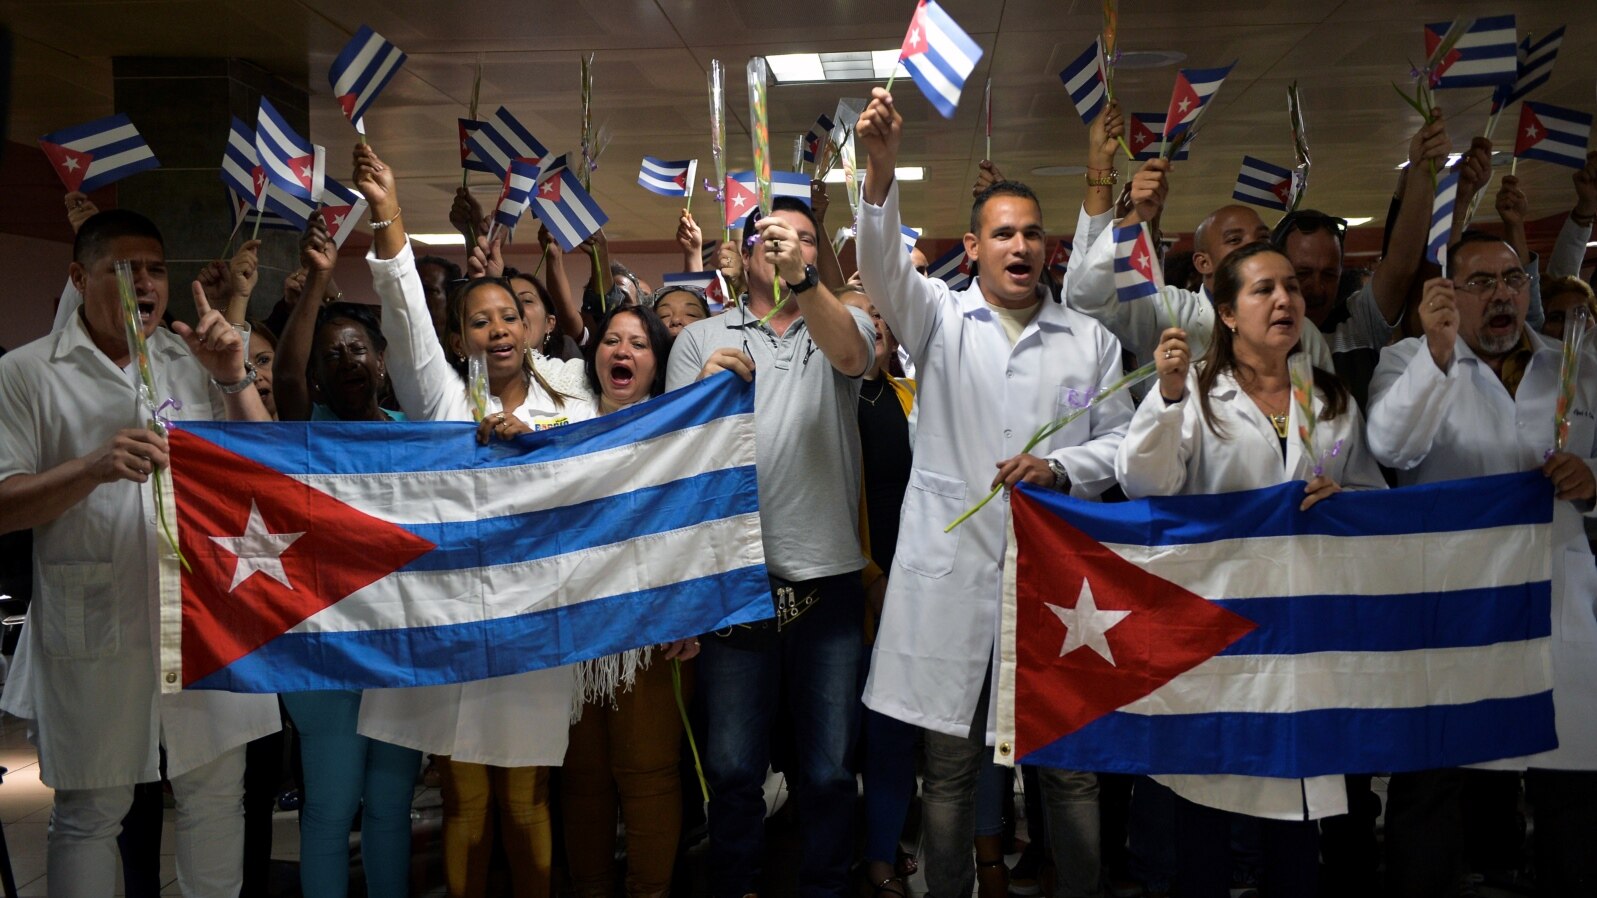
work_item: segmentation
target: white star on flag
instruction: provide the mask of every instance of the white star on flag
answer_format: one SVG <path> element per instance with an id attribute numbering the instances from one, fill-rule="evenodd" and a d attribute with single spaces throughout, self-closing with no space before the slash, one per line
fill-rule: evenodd
<path id="1" fill-rule="evenodd" d="M 1133 143 L 1140 149 L 1146 141 L 1147 139 L 1143 134 L 1138 133 L 1133 136 Z"/>
<path id="2" fill-rule="evenodd" d="M 74 158 L 68 157 L 62 163 L 67 170 L 75 172 L 79 166 L 78 162 Z"/>
<path id="3" fill-rule="evenodd" d="M 920 46 L 920 37 L 918 28 L 912 28 L 910 32 L 910 38 L 909 42 L 912 47 Z"/>
<path id="4" fill-rule="evenodd" d="M 1045 603 L 1067 628 L 1066 638 L 1060 651 L 1060 658 L 1083 646 L 1090 648 L 1111 664 L 1115 664 L 1106 636 L 1107 632 L 1131 614 L 1131 611 L 1110 611 L 1097 609 L 1089 583 L 1084 579 L 1077 604 L 1072 610 L 1049 603 Z"/>
<path id="5" fill-rule="evenodd" d="M 1146 254 L 1139 252 L 1134 260 L 1134 266 L 1140 270 L 1145 270 L 1148 266 L 1148 259 Z"/>
<path id="6" fill-rule="evenodd" d="M 543 183 L 540 187 L 540 195 L 553 195 L 555 187 L 552 179 Z"/>
<path id="7" fill-rule="evenodd" d="M 1527 127 L 1526 132 L 1526 136 L 1531 139 L 1536 139 L 1539 133 L 1538 129 L 1533 125 Z"/>
<path id="8" fill-rule="evenodd" d="M 1179 104 L 1180 111 L 1184 113 L 1190 108 L 1190 100 L 1183 98 Z"/>
<path id="9" fill-rule="evenodd" d="M 341 228 L 347 218 L 347 214 L 345 215 L 338 215 L 333 217 L 333 227 L 335 231 Z"/>
<path id="10" fill-rule="evenodd" d="M 740 195 L 737 195 L 732 198 L 733 205 L 740 210 L 746 201 L 744 197 Z"/>
<path id="11" fill-rule="evenodd" d="M 267 530 L 256 503 L 252 498 L 250 513 L 243 534 L 237 537 L 209 537 L 212 541 L 236 556 L 237 560 L 229 592 L 233 591 L 254 573 L 259 572 L 276 580 L 292 590 L 280 556 L 305 532 L 289 533 L 272 533 Z"/>
<path id="12" fill-rule="evenodd" d="M 311 179 L 313 172 L 313 168 L 309 166 L 301 168 L 301 178 L 307 181 Z"/>

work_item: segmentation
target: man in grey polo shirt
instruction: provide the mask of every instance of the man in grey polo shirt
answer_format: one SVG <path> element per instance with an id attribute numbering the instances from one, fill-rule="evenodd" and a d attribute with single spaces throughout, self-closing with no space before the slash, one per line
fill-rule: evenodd
<path id="1" fill-rule="evenodd" d="M 749 298 L 741 308 L 689 325 L 676 337 L 667 371 L 670 390 L 727 369 L 755 382 L 758 486 L 765 553 L 777 604 L 778 620 L 705 638 L 698 668 L 708 730 L 703 762 L 710 789 L 711 896 L 733 898 L 754 892 L 763 856 L 764 780 L 770 761 L 770 735 L 780 694 L 791 713 L 796 755 L 787 771 L 803 823 L 804 842 L 799 894 L 842 896 L 848 885 L 855 783 L 850 757 L 857 728 L 863 592 L 858 572 L 866 565 L 859 544 L 860 445 L 856 417 L 860 377 L 874 362 L 875 326 L 864 313 L 840 303 L 816 278 L 817 228 L 809 208 L 796 200 L 778 199 L 771 215 L 746 227 L 743 251 Z M 763 325 L 758 322 L 774 308 L 772 283 L 779 276 L 786 304 Z"/>

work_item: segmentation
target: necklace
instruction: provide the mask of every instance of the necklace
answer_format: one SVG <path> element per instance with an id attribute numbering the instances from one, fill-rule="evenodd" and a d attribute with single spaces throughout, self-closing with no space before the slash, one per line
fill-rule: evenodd
<path id="1" fill-rule="evenodd" d="M 1283 439 L 1287 436 L 1288 414 L 1267 414 L 1278 436 Z"/>
<path id="2" fill-rule="evenodd" d="M 860 394 L 860 398 L 865 401 L 871 406 L 875 406 L 877 402 L 883 395 L 886 389 L 886 382 L 885 378 L 878 378 L 875 382 L 879 385 L 874 397 L 866 396 L 866 388 L 872 381 L 866 381 L 861 387 Z"/>
<path id="3" fill-rule="evenodd" d="M 1270 421 L 1279 438 L 1285 439 L 1288 431 L 1290 408 L 1279 413 L 1273 412 L 1265 403 L 1262 396 L 1247 387 L 1242 387 L 1244 391 L 1260 410 Z"/>

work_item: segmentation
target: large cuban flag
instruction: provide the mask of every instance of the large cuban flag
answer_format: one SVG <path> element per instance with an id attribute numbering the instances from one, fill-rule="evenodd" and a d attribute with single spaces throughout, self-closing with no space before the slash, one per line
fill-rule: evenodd
<path id="1" fill-rule="evenodd" d="M 268 692 L 432 685 L 500 676 L 570 663 L 772 617 L 773 609 L 761 544 L 754 463 L 753 386 L 730 376 L 713 378 L 599 419 L 523 435 L 510 442 L 478 447 L 472 423 L 185 424 L 171 433 L 170 504 L 187 570 L 169 556 L 162 565 L 163 687 Z"/>
<path id="2" fill-rule="evenodd" d="M 1013 533 L 1002 628 L 997 757 L 1001 762 L 1140 774 L 1235 774 L 1291 778 L 1364 771 L 1401 771 L 1440 768 L 1537 753 L 1555 746 L 1549 653 L 1551 486 L 1539 471 L 1383 491 L 1344 493 L 1300 513 L 1303 482 L 1238 493 L 1093 504 L 1022 485 L 1011 498 Z"/>

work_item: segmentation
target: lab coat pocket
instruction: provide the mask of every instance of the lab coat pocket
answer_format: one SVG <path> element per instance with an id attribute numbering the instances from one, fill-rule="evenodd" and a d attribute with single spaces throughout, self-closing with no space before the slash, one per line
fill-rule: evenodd
<path id="1" fill-rule="evenodd" d="M 1559 637 L 1562 641 L 1597 645 L 1597 563 L 1590 552 L 1577 549 L 1567 549 L 1563 554 L 1564 569 L 1562 607 L 1558 621 Z"/>
<path id="2" fill-rule="evenodd" d="M 911 474 L 901 515 L 901 536 L 897 552 L 897 560 L 908 570 L 929 578 L 941 578 L 952 572 L 962 527 L 957 527 L 949 534 L 942 531 L 965 511 L 966 485 L 962 480 L 922 470 L 914 469 Z"/>
<path id="3" fill-rule="evenodd" d="M 41 630 L 43 650 L 49 658 L 68 660 L 85 660 L 111 656 L 119 650 L 118 608 L 114 592 L 114 570 L 110 563 L 43 564 L 41 574 L 42 594 L 36 598 L 30 611 L 30 618 Z"/>
<path id="4" fill-rule="evenodd" d="M 1053 448 L 1063 448 L 1081 445 L 1089 440 L 1091 432 L 1091 413 L 1087 409 L 1091 399 L 1089 389 L 1062 385 L 1058 388 L 1055 413 L 1055 421 L 1076 414 L 1075 419 L 1050 437 L 1044 445 Z"/>

